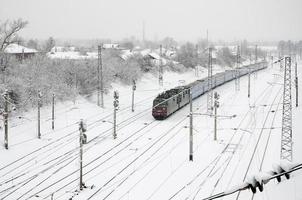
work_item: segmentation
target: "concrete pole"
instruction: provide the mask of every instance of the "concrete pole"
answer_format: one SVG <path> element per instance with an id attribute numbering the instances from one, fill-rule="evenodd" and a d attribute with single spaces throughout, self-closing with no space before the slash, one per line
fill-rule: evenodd
<path id="1" fill-rule="evenodd" d="M 52 94 L 52 130 L 54 130 L 54 120 L 55 116 L 54 118 L 55 113 L 54 108 L 55 110 L 55 104 L 54 106 L 55 102 L 55 94 Z"/>
<path id="2" fill-rule="evenodd" d="M 4 111 L 3 115 L 4 119 L 4 130 L 5 134 L 4 139 L 4 143 L 5 149 L 8 149 L 8 91 L 6 90 L 4 94 Z"/>
<path id="3" fill-rule="evenodd" d="M 218 98 L 219 100 L 219 94 L 216 92 L 215 91 L 214 98 L 215 98 L 214 105 L 214 141 L 218 140 L 217 139 L 217 108 L 219 107 L 219 103 Z"/>
<path id="4" fill-rule="evenodd" d="M 193 113 L 192 98 L 192 93 L 190 90 L 190 116 L 189 114 L 190 118 L 190 126 L 189 130 L 190 128 L 189 132 L 190 136 L 189 134 L 189 161 L 193 161 Z"/>
<path id="5" fill-rule="evenodd" d="M 103 44 L 102 44 L 98 46 L 98 59 L 97 76 L 97 105 L 102 107 L 103 109 L 104 107 L 104 91 L 103 74 L 102 56 L 102 50 Z M 100 96 L 101 94 L 101 98 Z"/>
<path id="6" fill-rule="evenodd" d="M 248 98 L 250 98 L 250 69 L 248 69 Z"/>
<path id="7" fill-rule="evenodd" d="M 37 126 L 38 129 L 38 138 L 40 139 L 41 138 L 40 123 L 40 114 L 41 100 L 42 95 L 40 91 L 38 91 L 38 114 L 37 112 L 38 118 L 38 125 L 37 123 L 38 127 Z"/>
<path id="8" fill-rule="evenodd" d="M 296 95 L 296 107 L 298 107 L 298 77 L 297 72 L 298 74 L 297 69 L 297 61 L 295 64 L 295 81 Z"/>
<path id="9" fill-rule="evenodd" d="M 113 120 L 113 138 L 116 139 L 117 138 L 116 127 L 116 107 L 114 107 Z"/>
<path id="10" fill-rule="evenodd" d="M 83 170 L 83 164 L 82 166 L 83 160 L 83 133 L 84 127 L 83 129 L 84 123 L 83 125 L 83 120 L 81 120 L 79 125 L 79 129 L 80 135 L 79 134 L 80 139 L 79 137 L 80 146 L 80 150 L 79 154 L 80 158 L 80 181 L 79 185 L 80 183 L 79 187 L 81 191 L 83 188 L 83 179 L 82 177 L 83 173 L 82 168 Z"/>
<path id="11" fill-rule="evenodd" d="M 218 140 L 217 139 L 217 100 L 215 100 L 214 105 L 214 141 Z"/>
<path id="12" fill-rule="evenodd" d="M 97 71 L 97 106 L 100 106 L 100 71 L 101 55 L 101 48 L 102 48 L 99 44 L 98 49 L 98 56 Z"/>

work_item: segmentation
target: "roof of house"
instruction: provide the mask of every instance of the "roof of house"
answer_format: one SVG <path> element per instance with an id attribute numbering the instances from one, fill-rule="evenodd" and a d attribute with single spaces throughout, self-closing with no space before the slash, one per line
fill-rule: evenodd
<path id="1" fill-rule="evenodd" d="M 104 43 L 102 47 L 106 49 L 110 49 L 111 48 L 116 49 L 114 48 L 119 48 L 119 44 L 114 43 L 110 43 L 109 45 L 109 43 L 105 43 L 105 45 Z"/>
<path id="2" fill-rule="evenodd" d="M 11 54 L 26 53 L 37 53 L 38 51 L 34 49 L 28 48 L 21 45 L 15 44 L 10 44 L 5 48 L 4 52 L 7 53 Z"/>
<path id="3" fill-rule="evenodd" d="M 66 52 L 51 52 L 47 53 L 47 55 L 49 58 L 56 59 L 97 59 L 98 57 L 98 56 L 97 52 L 87 52 L 87 55 L 81 55 L 80 52 L 74 51 L 68 51 Z"/>
<path id="4" fill-rule="evenodd" d="M 51 52 L 65 52 L 74 51 L 77 49 L 75 47 L 71 46 L 67 47 L 66 45 L 66 47 L 62 46 L 54 46 L 51 50 Z"/>

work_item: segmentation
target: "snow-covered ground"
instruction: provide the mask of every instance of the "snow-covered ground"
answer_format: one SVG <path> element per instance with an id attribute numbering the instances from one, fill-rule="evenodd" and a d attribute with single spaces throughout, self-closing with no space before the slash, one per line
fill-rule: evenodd
<path id="1" fill-rule="evenodd" d="M 197 115 L 206 113 L 206 94 L 193 102 L 194 116 L 194 162 L 189 162 L 189 132 L 188 105 L 163 121 L 155 121 L 151 115 L 152 101 L 159 92 L 206 76 L 206 70 L 197 78 L 194 71 L 180 74 L 170 72 L 164 73 L 164 86 L 160 89 L 156 77 L 148 74 L 138 83 L 135 93 L 135 112 L 131 112 L 131 87 L 118 84 L 113 84 L 113 90 L 118 90 L 120 95 L 120 106 L 117 116 L 117 140 L 112 139 L 112 113 L 113 109 L 112 92 L 105 96 L 104 110 L 80 97 L 75 103 L 57 103 L 56 110 L 55 130 L 51 130 L 51 109 L 47 107 L 42 108 L 42 139 L 37 139 L 36 110 L 26 114 L 19 119 L 10 119 L 9 139 L 10 150 L 0 149 L 0 199 L 51 199 L 52 195 L 54 199 L 87 199 L 94 194 L 91 199 L 140 199 L 201 199 L 226 190 L 242 183 L 244 179 L 260 171 L 268 171 L 272 169 L 272 164 L 280 162 L 280 151 L 282 100 L 282 73 L 277 65 L 251 75 L 251 97 L 247 98 L 247 77 L 240 78 L 240 90 L 236 92 L 234 81 L 215 89 L 220 95 L 218 112 L 220 116 L 237 116 L 218 118 L 218 141 L 213 141 L 213 118 L 206 115 Z M 285 180 L 278 184 L 274 180 L 265 185 L 264 192 L 255 194 L 254 199 L 302 199 L 302 180 L 301 171 L 296 171 L 290 180 Z M 294 162 L 302 162 L 302 136 L 298 134 L 302 129 L 302 124 L 298 124 L 302 114 L 301 107 L 293 107 L 293 122 Z M 83 180 L 87 187 L 79 193 L 79 139 L 78 122 L 83 118 L 87 124 L 88 143 L 84 145 L 83 166 Z M 251 199 L 253 194 L 249 190 L 240 192 L 239 199 Z M 223 199 L 236 199 L 237 193 Z M 301 61 L 297 67 L 301 68 Z M 3 136 L 0 141 L 3 145 Z"/>

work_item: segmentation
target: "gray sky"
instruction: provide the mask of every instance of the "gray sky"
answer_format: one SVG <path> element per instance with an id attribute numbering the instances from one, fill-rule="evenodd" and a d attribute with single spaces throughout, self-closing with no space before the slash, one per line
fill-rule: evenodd
<path id="1" fill-rule="evenodd" d="M 0 20 L 22 18 L 29 21 L 27 28 L 23 30 L 21 35 L 27 38 L 35 38 L 42 39 L 52 36 L 56 38 L 91 39 L 100 38 L 110 38 L 116 40 L 132 36 L 142 39 L 142 25 L 144 20 L 146 25 L 146 39 L 161 39 L 166 36 L 170 36 L 178 40 L 189 40 L 193 41 L 201 37 L 205 37 L 207 28 L 209 31 L 210 39 L 233 40 L 241 39 L 256 40 L 267 40 L 271 41 L 283 39 L 299 40 L 302 39 L 302 0 L 0 0 Z"/>

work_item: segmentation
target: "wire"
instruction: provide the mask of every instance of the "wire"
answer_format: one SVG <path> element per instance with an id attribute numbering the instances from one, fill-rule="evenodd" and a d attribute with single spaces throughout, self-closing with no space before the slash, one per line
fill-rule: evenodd
<path id="1" fill-rule="evenodd" d="M 230 195 L 237 192 L 241 192 L 240 191 L 248 189 L 249 187 L 248 185 L 244 185 L 242 186 L 237 189 L 227 191 L 219 193 L 203 199 L 201 200 L 210 200 L 219 198 Z M 300 164 L 298 165 L 292 169 L 291 170 L 280 173 L 277 174 L 272 176 L 265 181 L 269 181 L 278 177 L 280 177 L 286 174 L 290 174 L 291 173 L 302 169 L 302 164 Z"/>

